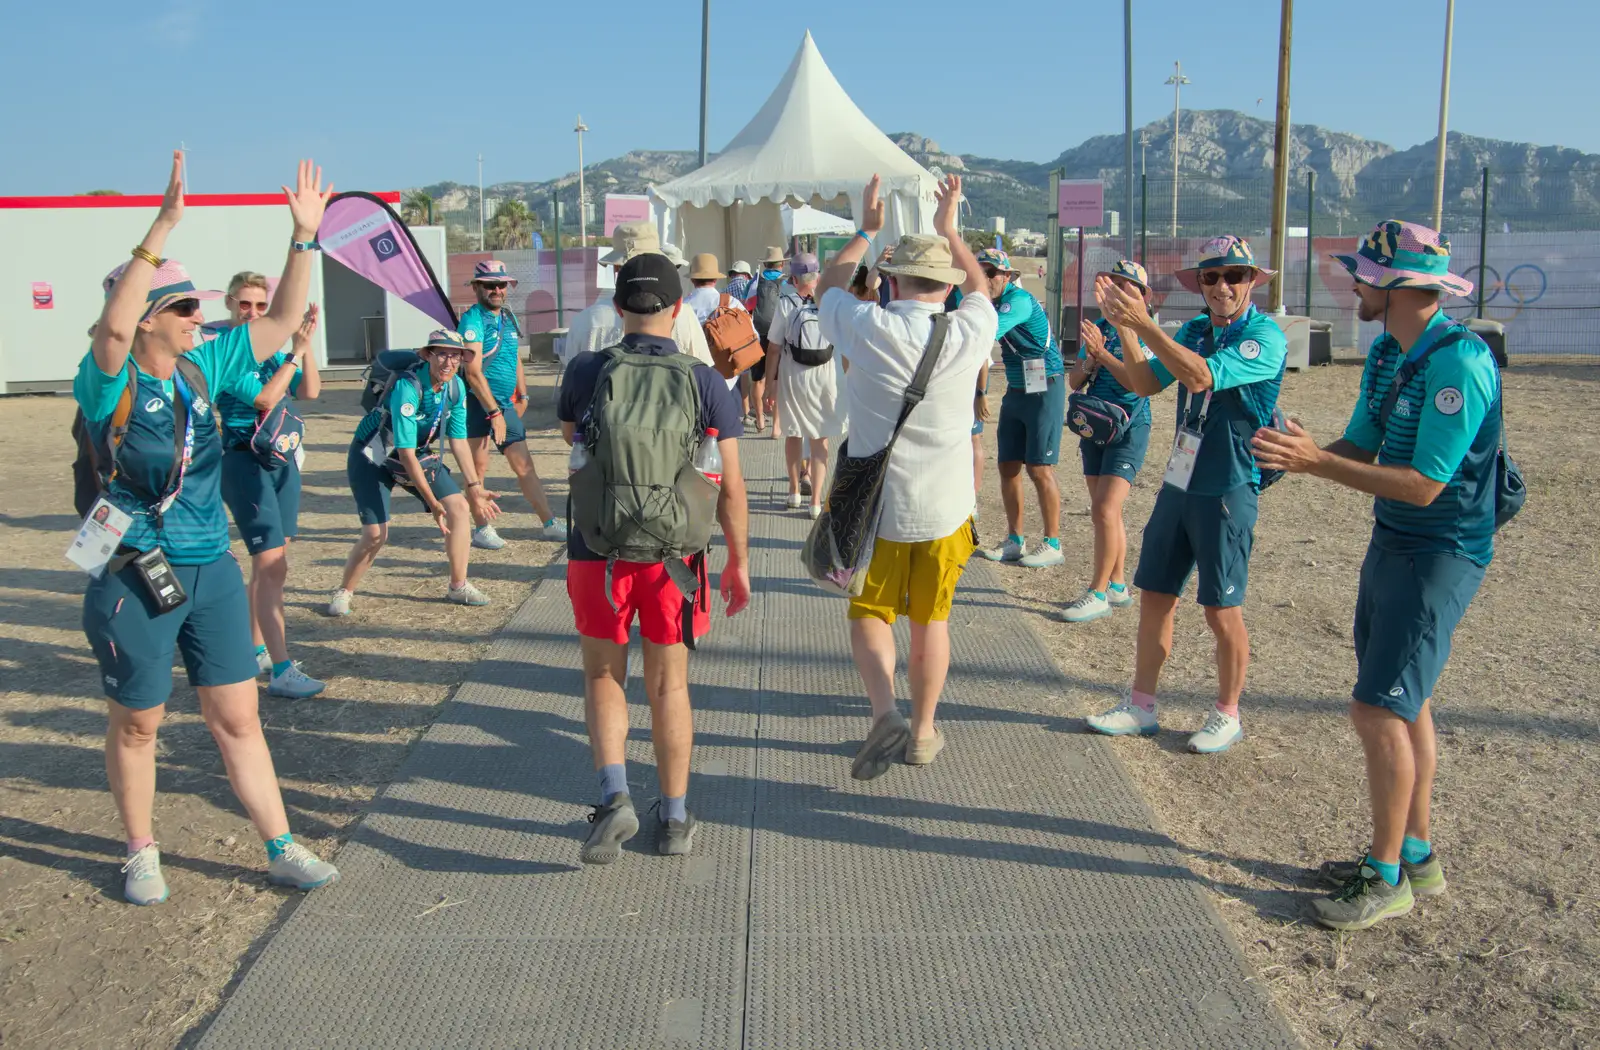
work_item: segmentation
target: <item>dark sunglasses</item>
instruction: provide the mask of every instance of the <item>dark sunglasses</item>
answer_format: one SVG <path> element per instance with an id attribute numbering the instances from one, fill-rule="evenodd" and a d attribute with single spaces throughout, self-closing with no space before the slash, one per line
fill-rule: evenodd
<path id="1" fill-rule="evenodd" d="M 990 279 L 1000 275 L 1000 271 L 993 267 L 985 265 L 981 267 L 985 278 Z"/>
<path id="2" fill-rule="evenodd" d="M 1224 281 L 1230 285 L 1240 285 L 1250 279 L 1251 274 L 1250 270 L 1230 268 L 1225 270 L 1209 270 L 1201 273 L 1199 278 L 1201 285 L 1209 287 L 1214 286 L 1220 281 Z"/>
<path id="3" fill-rule="evenodd" d="M 201 304 L 198 299 L 190 298 L 178 300 L 163 308 L 162 312 L 170 312 L 182 317 L 193 316 L 201 311 Z"/>
<path id="4" fill-rule="evenodd" d="M 478 282 L 480 287 L 487 291 L 493 291 L 497 290 L 504 291 L 509 287 L 509 283 Z"/>

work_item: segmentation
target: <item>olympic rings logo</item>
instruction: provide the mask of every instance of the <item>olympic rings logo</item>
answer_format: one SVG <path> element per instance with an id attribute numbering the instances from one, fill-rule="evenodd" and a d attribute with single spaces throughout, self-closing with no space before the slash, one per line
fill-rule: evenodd
<path id="1" fill-rule="evenodd" d="M 1515 319 L 1525 309 L 1540 301 L 1548 290 L 1548 279 L 1543 269 L 1534 263 L 1522 263 L 1512 268 L 1503 278 L 1493 266 L 1485 267 L 1479 264 L 1466 268 L 1462 274 L 1481 288 L 1484 306 L 1492 305 L 1504 293 L 1512 308 L 1508 316 L 1492 318 L 1503 324 Z M 1470 299 L 1476 302 L 1476 293 Z"/>

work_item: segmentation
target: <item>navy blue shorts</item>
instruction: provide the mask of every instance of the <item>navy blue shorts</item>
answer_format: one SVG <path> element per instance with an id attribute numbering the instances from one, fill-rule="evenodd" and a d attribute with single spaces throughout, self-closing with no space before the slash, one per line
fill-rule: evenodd
<path id="1" fill-rule="evenodd" d="M 398 478 L 387 469 L 371 463 L 362 452 L 362 443 L 353 441 L 347 454 L 347 476 L 362 525 L 383 524 L 391 518 L 390 503 L 392 489 L 397 484 L 421 501 L 421 497 L 402 479 Z M 460 490 L 446 466 L 441 461 L 426 472 L 428 483 L 435 497 L 441 501 L 451 495 L 459 494 Z"/>
<path id="2" fill-rule="evenodd" d="M 164 704 L 171 695 L 174 653 L 181 651 L 190 685 L 198 687 L 220 686 L 253 680 L 257 674 L 247 594 L 238 564 L 230 553 L 206 565 L 173 566 L 173 572 L 188 594 L 188 600 L 177 608 L 160 615 L 133 567 L 89 581 L 83 604 L 83 626 L 98 663 L 105 695 L 124 707 L 140 711 Z"/>
<path id="3" fill-rule="evenodd" d="M 1148 447 L 1151 425 L 1146 421 L 1131 426 L 1118 441 L 1106 445 L 1102 445 L 1080 438 L 1080 454 L 1085 477 L 1093 477 L 1109 475 L 1122 478 L 1131 485 L 1142 467 Z"/>
<path id="4" fill-rule="evenodd" d="M 1059 459 L 1064 424 L 1067 386 L 1064 376 L 1049 377 L 1046 391 L 1029 395 L 1021 387 L 1009 387 L 1002 398 L 997 429 L 997 462 L 1021 462 L 1027 465 L 1055 465 Z"/>
<path id="5" fill-rule="evenodd" d="M 1257 494 L 1250 485 L 1239 486 L 1222 496 L 1196 496 L 1163 484 L 1144 532 L 1134 584 L 1141 590 L 1176 596 L 1181 594 L 1191 572 L 1198 570 L 1197 601 L 1201 606 L 1219 608 L 1236 607 L 1244 603 L 1257 509 Z"/>
<path id="6" fill-rule="evenodd" d="M 1441 553 L 1403 554 L 1370 545 L 1362 566 L 1353 630 L 1359 671 L 1352 695 L 1359 702 L 1391 711 L 1408 722 L 1415 721 L 1432 692 L 1450 654 L 1453 632 L 1485 577 L 1485 568 L 1463 558 Z"/>
<path id="7" fill-rule="evenodd" d="M 486 438 L 492 436 L 492 429 L 484 409 L 475 396 L 469 392 L 466 398 L 467 422 L 467 434 L 469 438 Z M 502 450 L 527 438 L 518 407 L 510 405 L 510 397 L 508 396 L 500 401 L 506 407 L 502 411 L 506 426 L 506 438 L 497 447 Z"/>
<path id="8" fill-rule="evenodd" d="M 300 471 L 292 458 L 271 472 L 265 469 L 250 451 L 236 448 L 224 452 L 221 486 L 222 495 L 248 551 L 252 556 L 285 546 L 287 540 L 297 535 L 301 488 Z"/>

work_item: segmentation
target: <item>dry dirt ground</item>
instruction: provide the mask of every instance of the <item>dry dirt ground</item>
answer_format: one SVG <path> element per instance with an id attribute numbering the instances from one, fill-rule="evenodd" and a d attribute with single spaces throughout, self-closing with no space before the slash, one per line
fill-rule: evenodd
<path id="1" fill-rule="evenodd" d="M 1447 871 L 1450 892 L 1371 932 L 1339 936 L 1305 920 L 1318 862 L 1356 857 L 1370 833 L 1361 752 L 1345 715 L 1355 668 L 1351 628 L 1359 567 L 1370 532 L 1371 499 L 1316 479 L 1288 478 L 1262 496 L 1245 613 L 1254 653 L 1242 707 L 1247 737 L 1221 756 L 1189 756 L 1183 746 L 1215 699 L 1213 648 L 1190 585 L 1162 683 L 1163 732 L 1155 739 L 1116 741 L 1116 750 L 1215 901 L 1260 974 L 1310 1047 L 1572 1048 L 1600 1046 L 1600 686 L 1596 638 L 1600 609 L 1593 458 L 1600 449 L 1600 368 L 1529 366 L 1504 374 L 1510 443 L 1530 482 L 1528 506 L 1500 535 L 1495 560 L 1460 629 L 1436 698 L 1441 739 L 1433 837 Z M 1137 607 L 1090 624 L 1064 625 L 1054 614 L 1085 587 L 1093 540 L 1075 441 L 1068 444 L 1058 468 L 1067 566 L 1046 571 L 1003 567 L 1008 585 L 1074 686 L 1059 701 L 1059 714 L 1071 722 L 1112 704 L 1132 676 Z M 1357 390 L 1360 367 L 1343 363 L 1288 376 L 1281 404 L 1325 443 L 1342 434 Z M 1150 455 L 1126 507 L 1130 580 L 1172 435 L 1172 398 L 1157 399 Z M 981 509 L 985 543 L 1004 537 L 1004 517 L 993 472 L 984 479 Z M 1029 487 L 1027 534 L 1040 536 L 1037 502 Z"/>
<path id="2" fill-rule="evenodd" d="M 1530 477 L 1530 505 L 1505 533 L 1489 578 L 1461 628 L 1439 696 L 1442 749 L 1435 837 L 1450 874 L 1450 894 L 1366 935 L 1334 936 L 1304 922 L 1310 869 L 1323 858 L 1352 856 L 1365 842 L 1367 816 L 1359 752 L 1343 714 L 1355 665 L 1349 635 L 1357 569 L 1369 528 L 1369 500 L 1321 482 L 1291 478 L 1264 496 L 1246 613 L 1256 654 L 1244 703 L 1248 737 L 1229 754 L 1203 759 L 1182 753 L 1184 730 L 1199 727 L 1215 680 L 1200 611 L 1185 604 L 1163 693 L 1168 729 L 1154 740 L 1119 741 L 1116 749 L 1217 903 L 1260 975 L 1311 1047 L 1579 1047 L 1600 1045 L 1600 899 L 1590 878 L 1600 860 L 1600 674 L 1595 667 L 1597 539 L 1588 527 L 1600 370 L 1519 368 L 1506 373 L 1513 446 Z M 157 824 L 174 897 L 159 909 L 120 904 L 120 832 L 101 769 L 102 699 L 78 622 L 81 578 L 61 557 L 71 527 L 67 398 L 0 401 L 0 440 L 9 453 L 0 469 L 0 774 L 0 1047 L 169 1047 L 183 1044 L 292 898 L 264 883 L 262 853 L 230 793 L 189 689 L 177 687 L 162 742 Z M 314 407 L 303 526 L 290 583 L 289 624 L 294 655 L 331 684 L 324 699 L 262 704 L 296 834 L 331 851 L 556 551 L 530 538 L 534 523 L 502 467 L 495 471 L 515 546 L 497 554 L 474 552 L 473 575 L 495 602 L 469 611 L 437 603 L 443 554 L 425 517 L 408 507 L 351 620 L 328 622 L 315 613 L 336 579 L 356 523 L 343 484 L 343 449 L 355 421 L 354 391 L 345 386 Z M 1068 566 L 1048 571 L 1004 570 L 1013 591 L 1073 684 L 1058 702 L 1065 733 L 1116 696 L 1131 674 L 1135 613 L 1068 628 L 1052 616 L 1082 586 L 1091 540 L 1074 449 L 1060 467 Z M 1348 416 L 1358 370 L 1344 364 L 1289 377 L 1283 400 L 1319 437 L 1334 437 Z M 1150 460 L 1128 504 L 1132 564 L 1170 437 L 1170 399 L 1161 400 Z M 991 431 L 982 520 L 989 539 L 1001 528 Z M 542 476 L 561 476 L 563 450 L 552 430 L 532 439 Z M 1039 534 L 1032 496 L 1028 532 Z"/>
<path id="3" fill-rule="evenodd" d="M 72 400 L 66 396 L 0 399 L 0 444 L 10 451 L 0 471 L 0 608 L 0 1047 L 173 1047 L 214 1007 L 245 956 L 285 910 L 293 895 L 265 883 L 264 852 L 227 785 L 220 758 L 181 674 L 160 737 L 156 831 L 172 896 L 162 907 L 132 909 L 121 902 L 122 835 L 103 772 L 104 699 L 80 625 L 82 574 L 62 557 L 75 526 L 70 481 Z M 286 600 L 291 654 L 329 686 L 321 698 L 296 702 L 262 697 L 261 710 L 296 836 L 324 854 L 332 853 L 375 792 L 390 781 L 407 751 L 557 553 L 557 545 L 533 539 L 538 524 L 503 462 L 490 468 L 491 487 L 501 493 L 503 552 L 473 551 L 471 575 L 493 603 L 471 610 L 443 603 L 444 552 L 436 529 L 414 500 L 397 493 L 390 541 L 345 621 L 320 616 L 358 527 L 345 479 L 345 452 L 359 416 L 356 385 L 342 382 L 304 407 L 308 430 L 305 493 Z M 553 428 L 553 374 L 540 375 L 526 417 L 539 474 L 564 480 L 566 448 Z"/>

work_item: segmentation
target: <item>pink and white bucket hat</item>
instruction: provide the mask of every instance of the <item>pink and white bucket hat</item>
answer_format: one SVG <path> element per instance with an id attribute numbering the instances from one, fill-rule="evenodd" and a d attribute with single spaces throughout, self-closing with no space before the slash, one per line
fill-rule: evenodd
<path id="1" fill-rule="evenodd" d="M 1440 291 L 1450 295 L 1466 297 L 1475 289 L 1473 282 L 1449 272 L 1450 245 L 1447 237 L 1433 229 L 1414 223 L 1391 219 L 1379 223 L 1354 255 L 1331 254 L 1359 282 L 1380 289 L 1408 288 Z"/>
<path id="2" fill-rule="evenodd" d="M 197 289 L 189 275 L 181 264 L 171 259 L 164 259 L 152 277 L 145 310 L 140 319 L 145 320 L 169 306 L 184 299 L 211 300 L 222 299 L 224 295 L 223 291 Z M 110 272 L 101 283 L 107 298 L 129 263 L 123 263 Z"/>

